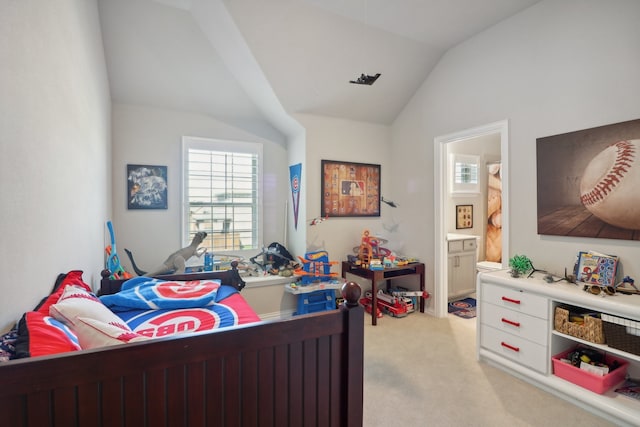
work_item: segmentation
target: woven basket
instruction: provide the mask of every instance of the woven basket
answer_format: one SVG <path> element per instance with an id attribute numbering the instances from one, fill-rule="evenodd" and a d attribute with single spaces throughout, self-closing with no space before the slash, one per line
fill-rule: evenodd
<path id="1" fill-rule="evenodd" d="M 603 320 L 604 330 L 606 334 L 607 344 L 611 347 L 636 355 L 640 355 L 640 335 L 640 322 L 603 314 Z"/>
<path id="2" fill-rule="evenodd" d="M 569 317 L 569 310 L 559 306 L 555 308 L 554 326 L 556 331 L 597 344 L 605 344 L 605 336 L 603 328 L 603 323 L 601 319 L 590 316 L 584 316 L 584 324 L 579 324 L 574 322 L 570 322 Z"/>

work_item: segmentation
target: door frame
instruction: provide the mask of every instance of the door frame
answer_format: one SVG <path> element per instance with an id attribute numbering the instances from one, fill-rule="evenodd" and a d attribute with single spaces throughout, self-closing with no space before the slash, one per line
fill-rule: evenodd
<path id="1" fill-rule="evenodd" d="M 435 231 L 434 235 L 435 255 L 434 271 L 435 279 L 435 293 L 434 300 L 436 317 L 445 317 L 448 312 L 447 285 L 448 281 L 446 235 L 445 201 L 448 196 L 447 190 L 448 164 L 446 144 L 470 139 L 491 134 L 499 134 L 501 149 L 502 197 L 502 261 L 504 266 L 508 258 L 509 250 L 509 206 L 508 127 L 508 120 L 503 120 L 437 137 L 434 140 L 434 203 Z"/>

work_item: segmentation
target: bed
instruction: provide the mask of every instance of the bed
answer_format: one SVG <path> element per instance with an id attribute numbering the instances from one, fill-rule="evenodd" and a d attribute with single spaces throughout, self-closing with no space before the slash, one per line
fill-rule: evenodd
<path id="1" fill-rule="evenodd" d="M 236 426 L 275 425 L 362 426 L 364 310 L 357 303 L 361 291 L 357 284 L 349 283 L 343 287 L 344 304 L 338 309 L 275 321 L 261 321 L 205 332 L 189 333 L 49 356 L 40 356 L 0 363 L 0 412 L 3 425 L 20 426 L 126 425 L 137 426 Z M 199 280 L 220 279 L 222 284 L 242 289 L 242 280 L 235 270 L 193 274 L 185 276 L 161 276 L 167 280 Z M 99 294 L 107 295 L 119 292 L 122 282 L 103 277 Z"/>

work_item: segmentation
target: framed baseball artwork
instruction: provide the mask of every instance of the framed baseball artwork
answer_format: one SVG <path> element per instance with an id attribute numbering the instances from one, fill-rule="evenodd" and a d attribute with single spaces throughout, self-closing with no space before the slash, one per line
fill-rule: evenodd
<path id="1" fill-rule="evenodd" d="M 640 240 L 640 154 L 640 119 L 537 139 L 537 184 L 538 234 L 632 240 Z"/>
<path id="2" fill-rule="evenodd" d="M 322 172 L 321 179 L 322 190 L 321 205 L 321 215 L 327 217 L 380 217 L 380 201 L 381 197 L 380 188 L 381 172 L 380 165 L 326 160 L 321 160 L 321 167 Z"/>

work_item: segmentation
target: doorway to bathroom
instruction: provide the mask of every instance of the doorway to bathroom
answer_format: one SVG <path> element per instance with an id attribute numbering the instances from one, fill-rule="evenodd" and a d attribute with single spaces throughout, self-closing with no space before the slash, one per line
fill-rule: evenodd
<path id="1" fill-rule="evenodd" d="M 435 220 L 435 263 L 434 267 L 435 283 L 434 307 L 436 316 L 443 317 L 448 314 L 450 267 L 449 240 L 475 236 L 480 260 L 499 259 L 503 264 L 508 258 L 508 224 L 509 214 L 508 191 L 508 122 L 505 120 L 435 138 L 434 173 L 435 183 L 434 190 Z M 495 185 L 494 178 L 500 178 L 500 214 L 491 218 L 490 211 L 494 206 L 491 197 L 496 195 L 490 187 Z M 455 184 L 459 170 L 471 176 L 461 187 Z M 499 223 L 500 227 L 499 242 L 491 227 Z M 474 180 L 473 171 L 475 165 L 477 175 Z M 500 263 L 489 264 L 499 267 Z M 470 221 L 466 220 L 470 211 Z M 473 283 L 467 286 L 475 287 Z"/>

